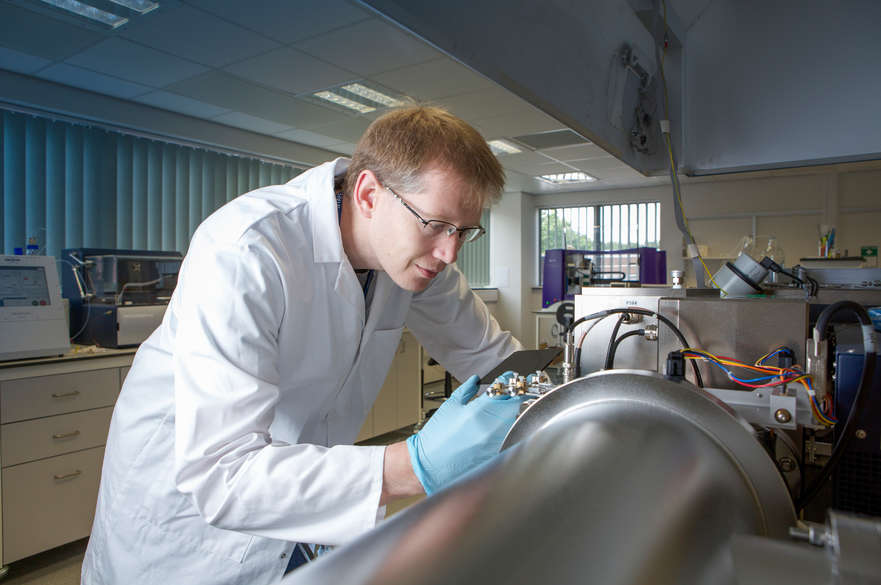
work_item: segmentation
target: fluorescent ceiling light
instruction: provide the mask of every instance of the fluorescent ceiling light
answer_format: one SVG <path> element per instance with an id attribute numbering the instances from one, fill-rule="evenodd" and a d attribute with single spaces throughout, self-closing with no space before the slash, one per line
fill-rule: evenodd
<path id="1" fill-rule="evenodd" d="M 376 108 L 358 102 L 344 97 L 336 93 L 329 91 L 322 91 L 313 94 L 314 96 L 358 112 L 361 113 L 368 113 L 376 110 Z"/>
<path id="2" fill-rule="evenodd" d="M 562 173 L 538 176 L 537 178 L 549 183 L 559 185 L 593 182 L 598 179 L 582 172 L 569 172 L 567 173 Z"/>
<path id="3" fill-rule="evenodd" d="M 503 140 L 493 140 L 488 142 L 489 145 L 493 153 L 497 155 L 504 154 L 509 154 L 520 153 L 521 151 L 520 149 Z"/>
<path id="4" fill-rule="evenodd" d="M 386 107 L 396 107 L 404 105 L 404 102 L 358 83 L 354 83 L 340 87 L 344 90 Z"/>
<path id="5" fill-rule="evenodd" d="M 127 18 L 93 7 L 77 0 L 41 0 L 45 3 L 89 19 L 109 26 L 114 29 L 128 22 Z"/>
<path id="6" fill-rule="evenodd" d="M 118 5 L 122 6 L 139 13 L 140 14 L 145 14 L 159 7 L 159 4 L 148 0 L 109 0 Z"/>

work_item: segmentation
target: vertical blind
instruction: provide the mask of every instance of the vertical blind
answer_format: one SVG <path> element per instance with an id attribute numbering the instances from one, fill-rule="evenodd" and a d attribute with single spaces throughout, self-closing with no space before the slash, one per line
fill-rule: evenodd
<path id="1" fill-rule="evenodd" d="M 490 271 L 490 210 L 484 208 L 481 219 L 481 225 L 485 228 L 487 233 L 479 239 L 473 242 L 463 244 L 458 254 L 457 265 L 466 277 L 470 287 L 490 286 L 491 282 Z"/>
<path id="2" fill-rule="evenodd" d="M 213 211 L 238 195 L 261 186 L 286 182 L 303 170 L 292 165 L 271 163 L 248 156 L 238 156 L 144 138 L 104 129 L 0 109 L 0 174 L 2 181 L 0 196 L 0 236 L 4 254 L 12 254 L 15 248 L 24 248 L 32 238 L 47 255 L 58 256 L 61 249 L 71 247 L 91 247 L 177 251 L 184 253 L 197 225 Z"/>

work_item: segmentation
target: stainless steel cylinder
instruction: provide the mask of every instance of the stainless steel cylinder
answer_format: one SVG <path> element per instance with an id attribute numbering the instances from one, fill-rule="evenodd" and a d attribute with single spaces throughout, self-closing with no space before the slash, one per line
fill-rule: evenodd
<path id="1" fill-rule="evenodd" d="M 785 538 L 796 518 L 785 484 L 768 456 L 752 436 L 751 428 L 708 394 L 687 383 L 671 382 L 654 373 L 618 370 L 597 373 L 562 386 L 539 399 L 518 419 L 505 441 L 501 455 L 460 482 L 408 510 L 325 559 L 291 574 L 284 583 L 399 583 L 418 584 L 463 583 L 601 583 L 605 585 L 734 583 L 730 542 L 733 534 L 746 534 Z"/>

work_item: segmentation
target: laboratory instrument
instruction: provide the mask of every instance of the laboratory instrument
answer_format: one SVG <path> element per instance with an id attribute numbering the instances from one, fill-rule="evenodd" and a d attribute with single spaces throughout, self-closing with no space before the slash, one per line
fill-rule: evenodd
<path id="1" fill-rule="evenodd" d="M 177 283 L 177 278 L 183 258 L 179 252 L 85 248 L 74 248 L 62 250 L 62 285 L 64 296 L 70 300 L 70 334 L 74 342 L 112 348 L 134 346 L 145 340 L 161 322 L 167 305 Z"/>
<path id="2" fill-rule="evenodd" d="M 0 259 L 0 360 L 6 360 L 61 355 L 70 350 L 66 312 L 62 300 L 54 257 L 37 255 L 2 255 Z"/>

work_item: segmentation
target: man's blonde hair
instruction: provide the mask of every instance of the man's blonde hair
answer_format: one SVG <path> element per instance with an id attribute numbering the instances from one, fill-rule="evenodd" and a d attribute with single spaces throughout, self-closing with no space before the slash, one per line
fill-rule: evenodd
<path id="1" fill-rule="evenodd" d="M 430 106 L 413 106 L 396 109 L 375 120 L 358 142 L 346 175 L 345 191 L 347 195 L 352 195 L 358 175 L 364 170 L 371 170 L 383 184 L 396 190 L 415 192 L 421 189 L 420 181 L 422 173 L 432 166 L 454 171 L 470 188 L 464 200 L 469 209 L 479 209 L 489 202 L 498 201 L 504 184 L 504 171 L 484 139 L 472 126 L 441 108 Z"/>

